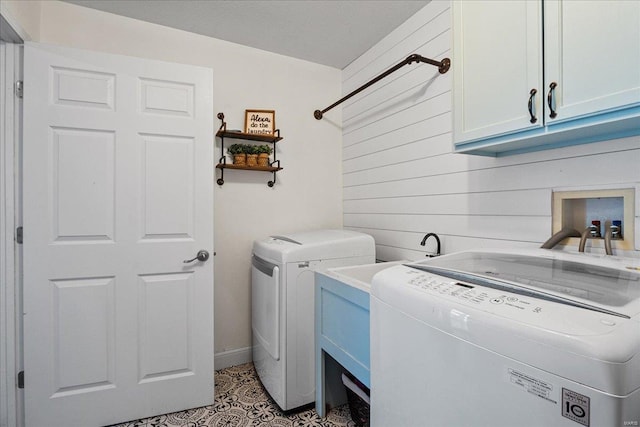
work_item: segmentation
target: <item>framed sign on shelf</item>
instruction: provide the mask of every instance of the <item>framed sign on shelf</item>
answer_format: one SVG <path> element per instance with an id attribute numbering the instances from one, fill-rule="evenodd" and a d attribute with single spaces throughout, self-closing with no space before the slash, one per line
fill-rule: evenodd
<path id="1" fill-rule="evenodd" d="M 245 124 L 244 133 L 260 135 L 273 135 L 276 129 L 275 124 L 275 110 L 245 110 Z"/>

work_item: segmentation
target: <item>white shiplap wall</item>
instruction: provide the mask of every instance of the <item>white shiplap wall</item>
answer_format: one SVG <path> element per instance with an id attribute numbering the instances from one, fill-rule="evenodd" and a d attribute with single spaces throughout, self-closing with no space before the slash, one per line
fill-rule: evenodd
<path id="1" fill-rule="evenodd" d="M 376 240 L 378 258 L 382 260 L 415 259 L 435 250 L 434 239 L 424 248 L 418 244 L 426 232 L 435 232 L 440 236 L 444 253 L 480 247 L 505 248 L 538 246 L 551 235 L 551 201 L 553 189 L 629 188 L 640 185 L 640 137 L 629 138 L 500 158 L 481 157 L 452 153 L 451 96 L 452 72 L 440 75 L 435 67 L 425 64 L 413 64 L 404 67 L 345 103 L 343 109 L 343 202 L 345 227 L 371 234 Z M 451 57 L 450 2 L 434 0 L 343 71 L 343 93 L 348 93 L 413 53 L 436 59 Z"/>

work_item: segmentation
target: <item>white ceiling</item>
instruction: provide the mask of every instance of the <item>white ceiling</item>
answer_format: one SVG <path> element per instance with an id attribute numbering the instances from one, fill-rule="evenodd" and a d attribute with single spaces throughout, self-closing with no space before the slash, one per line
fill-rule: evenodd
<path id="1" fill-rule="evenodd" d="M 63 0 L 71 3 L 220 39 L 337 68 L 342 69 L 427 4 L 431 0 L 373 0 L 174 0 Z"/>

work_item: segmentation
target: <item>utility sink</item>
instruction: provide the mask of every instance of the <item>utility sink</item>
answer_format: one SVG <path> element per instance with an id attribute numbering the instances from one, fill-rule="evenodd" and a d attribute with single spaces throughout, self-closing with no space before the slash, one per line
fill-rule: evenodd
<path id="1" fill-rule="evenodd" d="M 334 406 L 346 403 L 346 397 L 341 379 L 341 372 L 348 371 L 366 386 L 370 388 L 370 292 L 372 279 L 376 273 L 407 261 L 390 262 L 333 268 L 315 272 L 315 324 L 316 356 L 316 411 L 323 418 L 327 405 Z"/>
<path id="2" fill-rule="evenodd" d="M 387 262 L 335 268 L 328 269 L 324 274 L 350 286 L 360 289 L 368 293 L 370 292 L 372 278 L 377 273 L 387 268 L 408 262 L 405 260 L 399 261 Z"/>

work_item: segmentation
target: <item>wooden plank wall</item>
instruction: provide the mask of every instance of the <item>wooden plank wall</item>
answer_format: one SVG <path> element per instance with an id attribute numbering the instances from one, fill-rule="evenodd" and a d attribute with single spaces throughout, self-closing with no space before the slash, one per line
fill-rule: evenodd
<path id="1" fill-rule="evenodd" d="M 551 199 L 553 189 L 629 188 L 640 185 L 640 136 L 501 158 L 481 157 L 452 153 L 451 98 L 452 72 L 440 76 L 435 67 L 425 64 L 412 64 L 405 67 L 343 104 L 343 203 L 345 228 L 370 233 L 376 240 L 378 260 L 417 259 L 436 249 L 432 239 L 426 248 L 418 245 L 426 232 L 436 232 L 441 238 L 444 253 L 480 247 L 491 248 L 537 247 L 551 235 Z M 343 94 L 348 93 L 413 53 L 436 59 L 451 57 L 450 3 L 435 0 L 343 70 Z M 636 209 L 636 230 L 640 223 Z M 640 255 L 637 250 L 630 255 Z"/>

